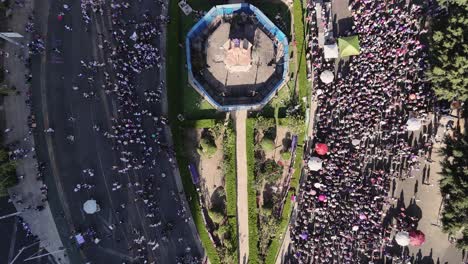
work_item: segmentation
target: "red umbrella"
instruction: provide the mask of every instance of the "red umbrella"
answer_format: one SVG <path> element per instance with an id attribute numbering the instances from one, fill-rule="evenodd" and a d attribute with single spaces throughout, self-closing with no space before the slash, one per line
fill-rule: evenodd
<path id="1" fill-rule="evenodd" d="M 315 151 L 318 153 L 316 154 L 323 155 L 327 154 L 328 150 L 328 146 L 326 144 L 322 143 L 317 143 L 315 147 Z"/>
<path id="2" fill-rule="evenodd" d="M 58 15 L 57 17 L 58 21 L 62 21 L 63 17 L 62 15 Z"/>
<path id="3" fill-rule="evenodd" d="M 412 231 L 409 233 L 410 239 L 410 245 L 415 246 L 421 246 L 425 241 L 425 234 L 421 231 L 419 230 L 415 230 L 417 231 Z"/>

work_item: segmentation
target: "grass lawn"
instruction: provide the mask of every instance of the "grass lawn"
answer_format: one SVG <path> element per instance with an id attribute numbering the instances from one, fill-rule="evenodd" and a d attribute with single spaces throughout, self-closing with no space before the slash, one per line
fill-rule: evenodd
<path id="1" fill-rule="evenodd" d="M 247 0 L 247 2 L 255 6 L 261 10 L 273 23 L 285 33 L 289 41 L 291 40 L 290 35 L 291 37 L 291 14 L 287 5 L 282 2 L 275 2 L 273 3 L 269 1 L 261 0 Z M 276 17 L 279 13 L 281 19 L 277 20 Z"/>
<path id="2" fill-rule="evenodd" d="M 166 59 L 169 114 L 174 144 L 184 189 L 189 201 L 191 212 L 203 246 L 209 259 L 212 264 L 222 263 L 216 249 L 210 239 L 202 218 L 198 194 L 192 182 L 188 167 L 188 158 L 185 154 L 183 147 L 183 132 L 188 122 L 178 122 L 177 115 L 182 113 L 187 120 L 215 119 L 219 113 L 188 84 L 187 77 L 185 50 L 178 45 L 185 44 L 185 35 L 196 22 L 196 17 L 194 13 L 186 17 L 179 8 L 176 1 L 170 1 L 169 12 L 172 21 L 168 24 L 167 37 L 167 61 Z M 255 182 L 253 171 L 254 166 L 253 131 L 254 120 L 250 119 L 247 122 L 247 153 L 248 157 L 249 219 L 249 238 L 249 263 L 260 263 L 258 251 L 258 229 L 257 225 L 258 211 L 256 204 L 256 192 L 253 186 Z M 282 3 L 273 3 L 257 0 L 248 1 L 259 8 L 290 37 L 290 14 L 287 6 Z M 294 95 L 294 82 L 290 82 L 280 90 L 277 97 L 273 101 L 276 107 L 280 107 Z M 203 0 L 193 1 L 188 1 L 194 10 L 201 11 L 207 11 L 213 6 L 224 2 Z M 306 78 L 305 65 L 305 53 L 301 52 L 303 60 L 299 60 L 299 72 L 298 77 Z M 281 227 L 287 225 L 291 209 L 287 199 L 283 216 L 287 213 L 287 217 L 282 217 Z M 267 259 L 271 255 L 275 257 L 279 248 L 274 244 L 280 242 L 273 240 Z M 204 120 L 199 123 L 195 122 L 192 126 L 212 125 L 213 121 Z M 300 79 L 299 83 L 303 93 L 308 91 L 309 86 L 303 85 L 304 81 Z M 275 17 L 278 13 L 282 16 L 284 25 L 278 23 Z M 275 115 L 274 109 L 271 105 L 268 110 L 271 118 Z M 295 30 L 302 33 L 302 38 L 304 37 L 303 22 L 299 31 L 296 24 Z M 284 232 L 285 228 L 280 228 L 276 237 L 280 237 Z M 234 210 L 229 208 L 233 203 L 228 202 L 228 214 L 232 214 Z M 278 116 L 285 117 L 280 109 Z M 230 190 L 226 185 L 228 197 Z M 302 159 L 302 154 L 297 153 Z M 304 47 L 303 38 L 301 43 Z M 297 35 L 295 40 L 299 41 Z M 294 65 L 290 66 L 294 69 Z"/>
<path id="3" fill-rule="evenodd" d="M 168 83 L 169 111 L 179 114 L 183 114 L 186 119 L 204 119 L 216 117 L 217 111 L 205 100 L 189 85 L 188 80 L 187 71 L 185 67 L 186 63 L 185 50 L 185 39 L 186 35 L 192 26 L 196 23 L 197 19 L 194 13 L 188 16 L 184 15 L 178 6 L 176 1 L 170 3 L 169 12 L 172 21 L 168 24 L 167 39 L 167 52 L 168 56 L 167 61 Z M 217 1 L 188 1 L 194 10 L 209 10 Z M 184 48 L 179 47 L 180 44 L 184 45 Z"/>
<path id="4" fill-rule="evenodd" d="M 235 252 L 229 252 L 229 255 L 231 255 L 231 259 L 236 263 L 238 262 L 238 248 L 237 250 L 238 240 L 237 209 L 237 186 L 236 163 L 236 135 L 232 127 L 228 127 L 226 131 L 224 142 L 225 142 L 224 146 L 225 178 L 226 200 L 227 206 L 227 210 L 228 222 L 229 226 L 232 230 L 230 240 L 235 249 Z"/>
<path id="5" fill-rule="evenodd" d="M 282 243 L 282 239 L 285 233 L 290 220 L 290 218 L 292 211 L 292 202 L 290 198 L 295 193 L 289 190 L 282 213 L 278 230 L 268 250 L 268 253 L 265 259 L 265 263 L 269 264 L 273 264 L 276 262 L 276 258 Z M 296 190 L 298 190 L 300 178 L 301 178 L 301 172 L 303 153 L 303 147 L 299 145 L 296 151 L 296 155 L 294 167 L 295 171 L 291 179 L 290 188 Z M 303 142 L 302 140 L 304 137 L 304 132 L 298 136 L 299 142 Z"/>
<path id="6" fill-rule="evenodd" d="M 254 148 L 254 129 L 255 119 L 248 118 L 246 126 L 246 135 L 247 157 L 248 179 L 248 204 L 249 208 L 248 211 L 249 233 L 249 263 L 254 264 L 261 263 L 259 256 L 258 246 L 259 242 L 258 227 L 258 214 L 259 214 L 257 206 L 257 196 L 255 186 L 254 165 L 255 167 Z"/>
<path id="7" fill-rule="evenodd" d="M 305 40 L 304 17 L 303 8 L 301 0 L 294 0 L 293 10 L 294 16 L 294 31 L 297 49 L 298 54 L 296 54 L 297 58 L 298 68 L 297 76 L 298 80 L 299 102 L 303 103 L 302 98 L 304 97 L 308 98 L 309 97 L 311 85 L 307 79 L 306 58 L 306 45 Z M 307 106 L 309 99 L 305 105 L 304 110 Z"/>

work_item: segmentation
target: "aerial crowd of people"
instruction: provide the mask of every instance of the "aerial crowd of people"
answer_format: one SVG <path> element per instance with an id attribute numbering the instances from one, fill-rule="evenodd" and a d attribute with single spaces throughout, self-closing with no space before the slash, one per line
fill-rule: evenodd
<path id="1" fill-rule="evenodd" d="M 88 82 L 92 87 L 95 81 L 94 77 L 96 73 L 102 71 L 106 82 L 102 86 L 103 92 L 117 101 L 117 109 L 118 117 L 111 118 L 112 124 L 110 130 L 102 129 L 97 125 L 94 129 L 105 137 L 114 142 L 114 150 L 119 153 L 120 162 L 111 168 L 118 174 L 125 175 L 134 171 L 141 171 L 146 177 L 140 181 L 129 182 L 123 188 L 133 189 L 136 197 L 133 201 L 143 206 L 148 227 L 160 229 L 162 241 L 167 241 L 170 231 L 177 222 L 162 222 L 158 198 L 156 194 L 161 187 L 160 182 L 165 176 L 165 172 L 157 175 L 152 170 L 160 165 L 156 159 L 158 153 L 164 152 L 173 170 L 176 166 L 173 151 L 164 143 L 163 134 L 168 121 L 166 117 L 156 113 L 153 109 L 161 107 L 161 99 L 165 83 L 161 80 L 153 85 L 151 90 L 145 89 L 143 94 L 139 94 L 138 80 L 142 72 L 153 69 L 162 67 L 164 56 L 155 45 L 161 40 L 162 26 L 169 21 L 168 17 L 161 15 L 157 17 L 152 16 L 150 10 L 146 10 L 139 18 L 133 18 L 128 11 L 132 7 L 133 3 L 119 1 L 111 1 L 109 5 L 113 30 L 110 34 L 100 33 L 103 40 L 99 47 L 110 55 L 106 62 L 82 61 L 82 72 L 78 77 Z M 159 248 L 161 242 L 153 237 L 145 237 L 143 230 L 134 230 L 133 244 L 130 248 L 143 263 L 148 263 L 149 251 L 153 251 Z M 88 25 L 93 18 L 92 13 L 103 14 L 103 1 L 82 1 L 82 8 L 83 20 Z M 179 216 L 179 221 L 189 222 L 189 217 L 184 206 L 180 200 L 177 192 L 172 191 L 171 195 Z M 112 191 L 117 191 L 122 188 L 122 183 L 115 180 L 112 184 Z M 82 91 L 83 97 L 92 99 L 97 96 L 97 90 L 93 93 Z M 197 256 L 192 257 L 189 253 L 184 260 L 193 263 L 197 262 Z M 160 8 L 166 8 L 164 1 L 158 1 Z M 121 213 L 119 219 L 119 224 L 123 224 L 124 220 Z M 127 204 L 121 204 L 121 210 L 125 210 Z M 81 87 L 75 87 L 76 91 L 81 92 Z M 188 253 L 192 250 L 188 247 L 184 249 Z"/>
<path id="2" fill-rule="evenodd" d="M 164 64 L 164 56 L 157 47 L 162 40 L 162 29 L 169 20 L 169 16 L 159 15 L 155 16 L 151 10 L 147 9 L 136 18 L 130 11 L 143 1 L 131 2 L 113 0 L 109 2 L 98 0 L 82 0 L 79 5 L 84 28 L 76 29 L 66 22 L 76 7 L 62 3 L 56 15 L 56 23 L 63 26 L 66 32 L 80 31 L 93 32 L 92 25 L 96 17 L 110 15 L 109 19 L 112 29 L 97 32 L 97 46 L 106 55 L 102 61 L 81 59 L 79 74 L 73 78 L 72 91 L 84 100 L 101 100 L 103 96 L 115 101 L 117 114 L 110 119 L 110 127 L 99 124 L 93 124 L 93 131 L 111 143 L 112 149 L 118 156 L 118 161 L 109 173 L 119 176 L 108 182 L 113 193 L 127 190 L 133 193 L 133 203 L 144 209 L 143 229 L 133 225 L 133 239 L 128 251 L 133 253 L 140 263 L 150 263 L 152 252 L 161 247 L 159 243 L 169 241 L 171 231 L 179 222 L 187 224 L 191 218 L 176 189 L 169 192 L 173 207 L 177 212 L 177 219 L 162 219 L 158 194 L 167 172 L 155 173 L 163 169 L 156 157 L 163 155 L 170 165 L 171 170 L 176 169 L 176 162 L 172 148 L 165 141 L 165 131 L 169 121 L 161 112 L 165 86 L 164 78 L 145 88 L 141 87 L 141 74 L 150 71 L 158 71 Z M 34 17 L 30 16 L 29 21 L 26 25 L 26 31 L 32 34 L 32 40 L 26 45 L 31 56 L 46 52 L 46 39 L 35 31 Z M 95 168 L 83 168 L 81 172 L 83 180 L 75 183 L 72 192 L 95 193 L 97 189 L 93 179 L 99 172 L 95 172 Z M 198 263 L 200 258 L 180 236 L 178 241 L 185 254 L 176 257 L 178 263 Z M 100 241 L 108 235 L 91 226 L 82 226 L 81 230 L 74 230 L 73 234 L 81 234 L 86 241 Z M 115 222 L 109 226 L 110 230 L 118 229 L 128 221 L 127 203 L 118 203 L 113 213 L 117 218 Z M 60 58 L 62 51 L 60 46 L 53 43 L 48 46 L 52 55 Z M 129 174 L 137 172 L 143 176 L 136 180 L 121 181 Z M 15 159 L 28 154 L 20 148 L 11 152 Z M 163 0 L 157 0 L 153 2 L 162 10 L 168 8 Z M 76 140 L 74 133 L 65 136 L 69 143 L 74 144 Z M 70 116 L 64 121 L 72 124 L 78 121 L 76 116 Z M 55 128 L 47 127 L 43 132 L 55 136 Z M 45 163 L 42 163 L 38 179 L 42 180 Z M 145 236 L 144 228 L 151 230 L 151 237 Z M 47 201 L 47 188 L 44 184 L 45 196 L 44 201 Z M 121 239 L 114 238 L 118 243 Z"/>
<path id="3" fill-rule="evenodd" d="M 425 162 L 431 162 L 430 155 L 433 137 L 426 129 L 420 133 L 408 131 L 407 121 L 411 118 L 417 119 L 426 125 L 430 123 L 429 112 L 433 106 L 433 96 L 424 75 L 426 54 L 426 49 L 420 38 L 427 32 L 420 23 L 426 7 L 413 4 L 409 5 L 403 0 L 378 1 L 368 0 L 352 0 L 349 5 L 354 24 L 348 35 L 357 35 L 360 40 L 360 54 L 352 57 L 345 63 L 341 62 L 334 81 L 327 84 L 319 80 L 320 73 L 326 70 L 335 71 L 335 59 L 324 60 L 323 49 L 319 48 L 317 26 L 315 5 L 311 2 L 308 7 L 311 31 L 309 40 L 317 105 L 313 144 L 327 144 L 328 154 L 312 152 L 304 159 L 319 158 L 323 164 L 320 170 L 307 170 L 307 175 L 301 184 L 298 215 L 292 226 L 292 234 L 294 258 L 300 263 L 371 263 L 382 258 L 385 246 L 391 246 L 391 226 L 384 224 L 387 209 L 396 202 L 395 198 L 388 196 L 392 180 L 411 176 Z M 415 143 L 413 137 L 419 138 Z"/>

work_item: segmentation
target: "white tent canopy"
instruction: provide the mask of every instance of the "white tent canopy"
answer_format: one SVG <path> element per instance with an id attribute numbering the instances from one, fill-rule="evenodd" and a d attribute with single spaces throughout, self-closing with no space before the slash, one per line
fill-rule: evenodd
<path id="1" fill-rule="evenodd" d="M 410 237 L 408 232 L 404 231 L 399 231 L 395 236 L 395 241 L 396 241 L 398 245 L 402 246 L 406 246 L 408 245 L 410 241 Z"/>
<path id="2" fill-rule="evenodd" d="M 422 125 L 421 120 L 416 118 L 410 118 L 407 122 L 407 129 L 410 131 L 415 131 L 420 129 Z"/>
<path id="3" fill-rule="evenodd" d="M 331 71 L 327 70 L 323 71 L 320 75 L 320 77 L 321 81 L 325 83 L 326 84 L 331 83 L 334 79 L 334 75 Z"/>
<path id="4" fill-rule="evenodd" d="M 322 167 L 322 160 L 320 158 L 316 157 L 313 157 L 309 159 L 308 164 L 307 164 L 309 169 L 313 171 L 317 171 L 321 169 Z"/>
<path id="5" fill-rule="evenodd" d="M 87 200 L 83 205 L 83 210 L 88 214 L 93 214 L 99 211 L 100 209 L 98 204 L 97 204 L 96 200 Z"/>
<path id="6" fill-rule="evenodd" d="M 324 45 L 324 57 L 325 59 L 338 58 L 339 52 L 338 47 L 336 43 L 335 43 L 328 45 Z"/>

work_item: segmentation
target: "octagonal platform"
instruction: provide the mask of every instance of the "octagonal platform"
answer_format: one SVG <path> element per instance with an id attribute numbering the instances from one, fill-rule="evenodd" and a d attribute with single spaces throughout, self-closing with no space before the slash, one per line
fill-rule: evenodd
<path id="1" fill-rule="evenodd" d="M 288 63 L 289 59 L 287 38 L 260 10 L 249 4 L 234 4 L 230 5 L 215 6 L 195 25 L 187 35 L 186 42 L 187 63 L 189 71 L 189 81 L 196 90 L 217 109 L 223 111 L 244 110 L 258 110 L 268 103 L 285 82 L 288 75 Z"/>

